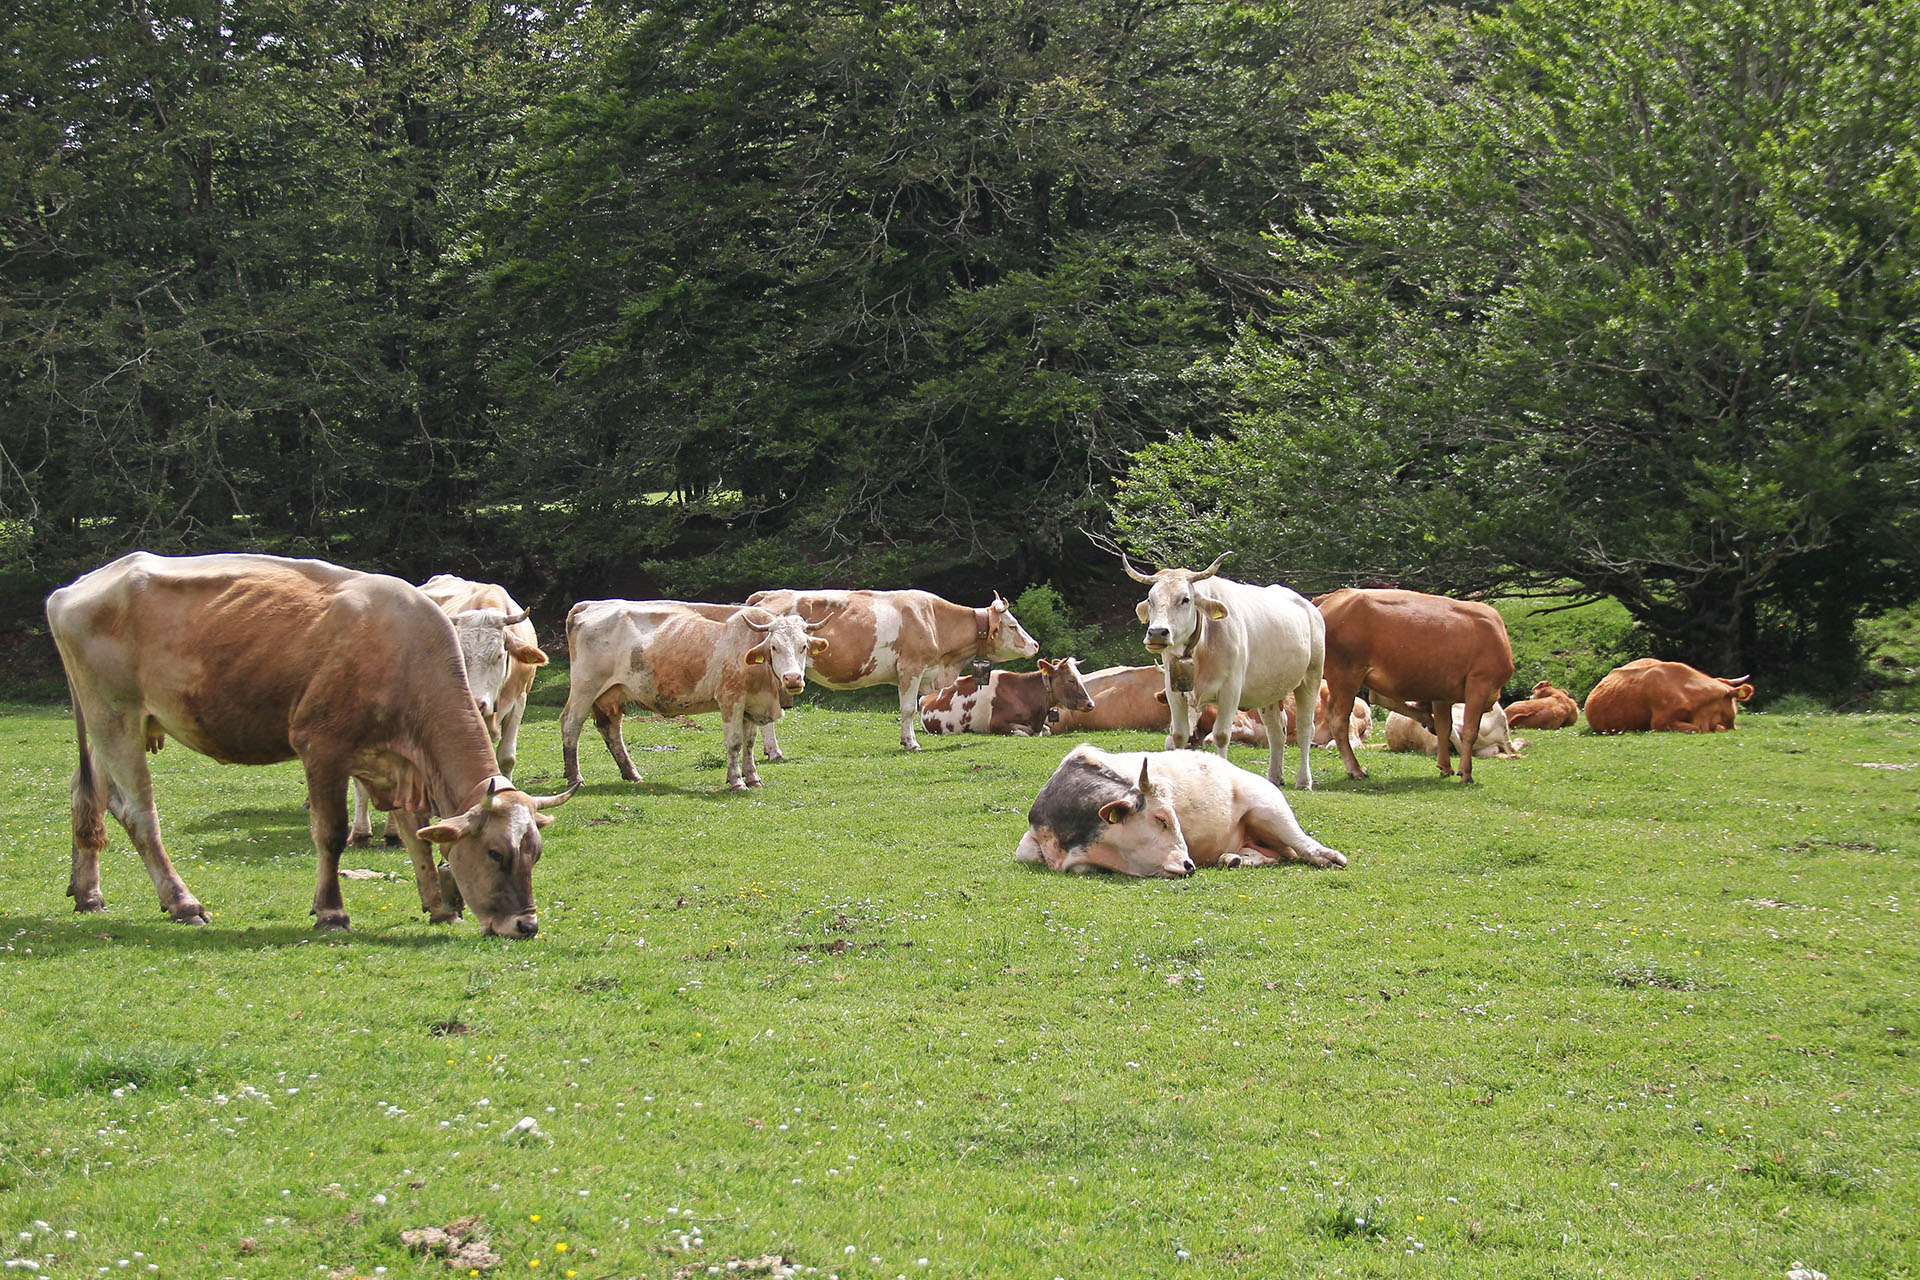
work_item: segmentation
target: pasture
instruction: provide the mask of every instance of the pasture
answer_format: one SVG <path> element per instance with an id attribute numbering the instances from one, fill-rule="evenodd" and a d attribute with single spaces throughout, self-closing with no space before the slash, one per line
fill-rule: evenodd
<path id="1" fill-rule="evenodd" d="M 153 763 L 164 832 L 181 874 L 212 911 L 210 928 L 169 926 L 120 828 L 102 864 L 107 913 L 76 917 L 65 897 L 72 734 L 64 705 L 0 707 L 0 1255 L 50 1276 L 440 1276 L 448 1270 L 402 1244 L 401 1232 L 475 1216 L 500 1276 L 661 1277 L 751 1272 L 774 1254 L 819 1277 L 1062 1276 L 1781 1277 L 1796 1262 L 1844 1279 L 1920 1275 L 1920 932 L 1914 914 L 1920 847 L 1920 717 L 1747 714 L 1731 735 L 1607 738 L 1538 732 L 1521 761 L 1483 760 L 1471 791 L 1437 778 L 1430 758 L 1363 752 L 1372 780 L 1349 782 L 1332 752 L 1315 752 L 1316 791 L 1288 793 L 1307 830 L 1350 855 L 1350 870 L 1207 871 L 1180 883 L 1054 876 L 1012 862 L 1029 802 L 1072 741 L 926 737 L 919 755 L 901 753 L 888 700 L 808 697 L 780 727 L 790 762 L 765 766 L 763 790 L 726 794 L 717 721 L 626 723 L 643 784 L 623 784 L 594 734 L 582 740 L 586 786 L 552 826 L 535 879 L 542 933 L 515 945 L 423 923 L 402 852 L 348 850 L 350 935 L 309 930 L 313 873 L 298 767 L 222 768 L 171 743 Z M 555 679 L 549 670 L 521 738 L 520 781 L 560 789 Z M 1147 734 L 1090 735 L 1111 750 L 1157 746 Z M 1266 753 L 1236 747 L 1234 761 L 1259 772 Z"/>

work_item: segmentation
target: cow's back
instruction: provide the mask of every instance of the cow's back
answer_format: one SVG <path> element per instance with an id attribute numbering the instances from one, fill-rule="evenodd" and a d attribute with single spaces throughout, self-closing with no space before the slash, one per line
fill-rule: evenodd
<path id="1" fill-rule="evenodd" d="M 293 722 L 328 716 L 346 733 L 345 722 L 367 713 L 389 681 L 405 687 L 408 667 L 438 668 L 459 677 L 459 653 L 450 621 L 412 585 L 385 575 L 366 574 L 318 561 L 238 554 L 167 558 L 136 551 L 51 594 L 47 604 L 49 623 L 71 676 L 107 704 L 131 714 L 138 706 L 171 737 L 217 760 L 230 763 L 269 763 L 294 756 Z"/>
<path id="2" fill-rule="evenodd" d="M 1406 701 L 1460 700 L 1470 678 L 1504 686 L 1514 669 L 1510 642 L 1503 618 L 1486 604 L 1394 589 L 1348 589 L 1319 597 L 1316 602 L 1326 620 L 1328 679 L 1338 669 L 1352 685 L 1366 686 Z"/>
<path id="3" fill-rule="evenodd" d="M 1195 585 L 1196 596 L 1216 596 L 1229 610 L 1226 619 L 1203 619 L 1201 637 L 1196 649 L 1196 695 L 1209 702 L 1235 667 L 1243 672 L 1240 707 L 1262 707 L 1281 703 L 1308 672 L 1317 678 L 1325 660 L 1325 626 L 1314 605 L 1295 591 L 1280 585 L 1259 586 L 1216 577 Z"/>
<path id="4" fill-rule="evenodd" d="M 1061 710 L 1052 725 L 1052 732 L 1057 734 L 1107 730 L 1139 730 L 1165 733 L 1169 725 L 1169 711 L 1165 702 L 1157 700 L 1154 695 L 1164 690 L 1164 676 L 1158 666 L 1115 666 L 1082 675 L 1082 684 L 1095 704 L 1093 711 L 1083 712 Z"/>

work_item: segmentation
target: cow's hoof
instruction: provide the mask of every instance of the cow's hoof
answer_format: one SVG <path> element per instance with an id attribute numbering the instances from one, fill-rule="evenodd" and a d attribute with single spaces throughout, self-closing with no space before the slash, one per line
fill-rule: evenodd
<path id="1" fill-rule="evenodd" d="M 74 894 L 69 889 L 69 895 L 74 897 L 74 911 L 78 913 L 95 913 L 104 911 L 105 903 L 103 895 L 98 890 L 83 894 Z"/>
<path id="2" fill-rule="evenodd" d="M 902 743 L 902 749 L 908 751 L 917 751 L 921 750 L 920 744 L 916 741 Z"/>
<path id="3" fill-rule="evenodd" d="M 633 783 L 638 783 L 642 781 L 642 776 L 635 770 L 630 769 L 622 771 L 622 776 L 625 781 Z"/>
<path id="4" fill-rule="evenodd" d="M 196 901 L 189 899 L 174 905 L 169 911 L 169 918 L 174 923 L 199 926 L 209 924 L 210 920 L 203 906 Z"/>
<path id="5" fill-rule="evenodd" d="M 1348 864 L 1348 860 L 1345 855 L 1334 849 L 1322 847 L 1316 854 L 1310 855 L 1311 860 L 1315 866 L 1326 868 L 1345 868 Z"/>
<path id="6" fill-rule="evenodd" d="M 350 930 L 349 917 L 345 911 L 328 911 L 316 913 L 315 930 L 325 932 L 345 932 Z"/>
<path id="7" fill-rule="evenodd" d="M 785 762 L 788 758 L 782 753 L 777 752 L 763 755 L 763 761 L 768 763 L 779 762 Z"/>
<path id="8" fill-rule="evenodd" d="M 401 837 L 396 833 L 386 833 L 383 838 L 383 843 L 390 848 L 400 847 L 403 842 Z"/>
<path id="9" fill-rule="evenodd" d="M 436 925 L 450 924 L 460 919 L 461 911 L 444 907 L 432 911 L 429 916 L 429 923 Z"/>
<path id="10" fill-rule="evenodd" d="M 371 832 L 359 832 L 351 835 L 348 843 L 349 847 L 364 849 L 372 847 Z"/>

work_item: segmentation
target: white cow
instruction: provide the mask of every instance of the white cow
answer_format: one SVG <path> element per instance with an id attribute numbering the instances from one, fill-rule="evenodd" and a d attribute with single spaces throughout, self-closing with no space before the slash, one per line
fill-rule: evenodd
<path id="1" fill-rule="evenodd" d="M 1480 717 L 1472 758 L 1518 758 L 1527 740 L 1513 738 L 1506 712 L 1496 703 Z M 1437 754 L 1437 736 L 1411 717 L 1399 712 L 1389 714 L 1385 727 L 1385 745 L 1389 750 L 1403 752 L 1417 751 L 1430 755 Z M 1463 745 L 1464 705 L 1455 702 L 1451 709 L 1452 722 L 1451 739 L 1452 750 L 1464 759 L 1468 755 Z"/>
<path id="2" fill-rule="evenodd" d="M 1192 710 L 1210 702 L 1221 708 L 1210 738 L 1220 756 L 1226 756 L 1233 729 L 1233 710 L 1257 709 L 1266 725 L 1282 724 L 1283 705 L 1290 693 L 1303 709 L 1304 741 L 1311 742 L 1326 650 L 1325 623 L 1318 610 L 1302 596 L 1283 585 L 1255 586 L 1216 576 L 1225 554 L 1203 571 L 1164 568 L 1152 575 L 1141 574 L 1122 556 L 1127 574 L 1150 588 L 1147 599 L 1137 606 L 1138 617 L 1147 626 L 1143 645 L 1161 658 L 1170 713 L 1168 749 L 1184 746 L 1188 740 Z M 1284 744 L 1270 749 L 1267 777 L 1276 785 L 1283 785 Z M 1299 787 L 1312 788 L 1310 750 L 1300 747 L 1296 780 Z"/>

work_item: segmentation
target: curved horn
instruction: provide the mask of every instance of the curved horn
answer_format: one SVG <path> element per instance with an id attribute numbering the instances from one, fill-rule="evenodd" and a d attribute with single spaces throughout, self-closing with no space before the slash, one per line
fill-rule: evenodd
<path id="1" fill-rule="evenodd" d="M 802 618 L 804 629 L 809 633 L 813 632 L 827 624 L 832 619 L 832 614 L 828 613 L 817 620 L 809 622 Z"/>
<path id="2" fill-rule="evenodd" d="M 1229 551 L 1220 554 L 1207 569 L 1194 573 L 1192 580 L 1197 581 L 1205 579 L 1215 575 L 1233 552 Z"/>
<path id="3" fill-rule="evenodd" d="M 503 627 L 507 627 L 517 625 L 528 620 L 530 615 L 529 611 L 523 609 L 518 613 L 504 618 L 502 623 Z"/>
<path id="4" fill-rule="evenodd" d="M 1126 554 L 1122 552 L 1121 556 L 1123 567 L 1130 578 L 1141 583 L 1151 585 L 1156 582 L 1156 577 L 1142 574 L 1132 566 Z"/>
<path id="5" fill-rule="evenodd" d="M 761 623 L 743 615 L 742 620 L 751 628 L 758 632 L 765 633 L 771 631 L 776 624 L 776 620 L 770 617 L 766 623 Z"/>
<path id="6" fill-rule="evenodd" d="M 529 802 L 532 808 L 537 811 L 545 810 L 559 807 L 571 799 L 582 783 L 576 782 L 564 792 L 545 796 L 528 796 Z"/>
<path id="7" fill-rule="evenodd" d="M 1148 760 L 1143 757 L 1141 770 L 1137 785 L 1139 791 L 1145 794 L 1149 789 Z"/>

